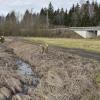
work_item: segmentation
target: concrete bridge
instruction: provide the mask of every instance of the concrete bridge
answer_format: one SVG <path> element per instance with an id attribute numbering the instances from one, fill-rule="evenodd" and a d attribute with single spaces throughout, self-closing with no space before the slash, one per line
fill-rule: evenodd
<path id="1" fill-rule="evenodd" d="M 100 35 L 100 26 L 96 27 L 72 27 L 66 28 L 62 28 L 50 29 L 57 32 L 59 32 L 59 31 L 63 33 L 69 30 L 76 32 L 78 34 L 84 38 L 91 38 L 96 37 Z"/>
<path id="2" fill-rule="evenodd" d="M 83 37 L 86 38 L 91 38 L 96 37 L 100 35 L 100 27 L 70 27 L 69 30 L 71 30 L 77 33 Z"/>

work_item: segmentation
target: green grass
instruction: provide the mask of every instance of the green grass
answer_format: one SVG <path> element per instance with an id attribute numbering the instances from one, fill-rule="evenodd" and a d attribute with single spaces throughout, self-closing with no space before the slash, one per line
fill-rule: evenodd
<path id="1" fill-rule="evenodd" d="M 96 83 L 100 83 L 100 73 L 96 75 Z"/>
<path id="2" fill-rule="evenodd" d="M 92 39 L 74 39 L 60 38 L 26 38 L 29 40 L 33 42 L 42 43 L 47 43 L 51 45 L 60 46 L 58 47 L 72 48 L 77 48 L 86 50 L 91 51 L 100 52 L 100 40 Z"/>

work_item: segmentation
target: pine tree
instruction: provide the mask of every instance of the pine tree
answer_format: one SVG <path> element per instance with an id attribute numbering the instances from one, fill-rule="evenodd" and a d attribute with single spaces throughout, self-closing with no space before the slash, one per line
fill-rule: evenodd
<path id="1" fill-rule="evenodd" d="M 53 24 L 54 16 L 54 9 L 52 4 L 51 1 L 48 8 L 48 12 L 49 20 L 50 24 Z"/>
<path id="2" fill-rule="evenodd" d="M 69 19 L 67 9 L 64 14 L 64 24 L 65 26 L 69 26 Z"/>

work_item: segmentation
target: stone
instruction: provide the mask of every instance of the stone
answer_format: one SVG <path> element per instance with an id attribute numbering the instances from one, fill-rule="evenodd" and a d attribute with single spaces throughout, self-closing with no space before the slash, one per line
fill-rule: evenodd
<path id="1" fill-rule="evenodd" d="M 6 100 L 6 97 L 2 94 L 0 92 L 0 100 Z"/>
<path id="2" fill-rule="evenodd" d="M 30 96 L 28 95 L 21 95 L 17 94 L 19 95 L 14 95 L 12 98 L 12 100 L 32 100 Z"/>
<path id="3" fill-rule="evenodd" d="M 6 98 L 10 98 L 11 94 L 11 91 L 5 87 L 3 87 L 0 89 L 0 93 L 6 97 Z"/>
<path id="4" fill-rule="evenodd" d="M 23 91 L 22 90 L 21 86 L 22 87 L 21 81 L 20 83 L 20 80 L 13 78 L 9 78 L 11 79 L 7 79 L 7 86 L 11 89 L 13 93 L 16 93 L 16 91 L 19 92 Z"/>

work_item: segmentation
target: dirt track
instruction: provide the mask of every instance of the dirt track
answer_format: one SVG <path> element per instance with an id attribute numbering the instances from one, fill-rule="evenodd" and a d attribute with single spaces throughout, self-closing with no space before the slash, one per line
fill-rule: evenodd
<path id="1" fill-rule="evenodd" d="M 100 73 L 100 64 L 99 60 L 97 59 L 99 61 L 94 61 L 94 60 L 88 58 L 89 56 L 86 58 L 80 57 L 80 56 L 75 54 L 69 50 L 69 51 L 65 49 L 53 47 L 49 47 L 49 50 L 47 54 L 41 54 L 41 47 L 37 44 L 32 44 L 26 41 L 21 40 L 23 39 L 13 38 L 7 38 L 7 42 L 5 44 L 1 45 L 0 46 L 0 56 L 1 58 L 3 54 L 3 58 L 1 62 L 2 62 L 6 61 L 3 59 L 7 59 L 7 63 L 9 63 L 9 69 L 10 67 L 12 71 L 13 70 L 11 75 L 9 76 L 15 80 L 19 81 L 19 84 L 15 85 L 14 85 L 15 92 L 13 98 L 16 98 L 16 92 L 17 94 L 19 93 L 24 89 L 26 89 L 23 86 L 23 80 L 20 75 L 20 78 L 16 78 L 15 76 L 17 76 L 16 69 L 16 58 L 18 57 L 29 63 L 30 63 L 31 66 L 34 72 L 38 73 L 38 76 L 41 76 L 41 78 L 39 78 L 39 82 L 38 86 L 34 89 L 30 88 L 28 93 L 23 93 L 21 96 L 17 95 L 20 99 L 17 99 L 20 100 L 25 100 L 25 97 L 26 98 L 31 98 L 31 100 L 99 100 L 99 84 L 97 84 L 95 80 L 97 72 L 98 73 Z M 10 89 L 11 86 L 5 88 L 8 89 L 8 91 L 12 93 L 13 92 L 12 88 Z M 11 100 L 13 100 L 9 97 L 13 97 L 11 95 L 7 97 Z M 4 65 L 0 65 L 3 66 L 1 67 L 6 66 L 4 62 Z M 83 54 L 82 56 L 84 56 L 84 53 L 81 54 Z M 3 86 L 0 83 L 1 87 Z M 16 90 L 15 88 L 16 86 L 17 88 Z M 24 99 L 22 99 L 22 95 Z M 4 71 L 6 71 L 5 68 Z M 30 99 L 26 99 L 27 100 L 29 100 Z M 1 99 L 4 100 L 6 99 Z M 14 54 L 13 52 L 14 50 Z"/>
<path id="2" fill-rule="evenodd" d="M 87 51 L 82 49 L 68 48 L 63 48 L 61 49 L 65 52 L 68 52 L 72 54 L 73 54 L 86 58 L 100 61 L 100 53 L 96 53 L 91 51 Z"/>

